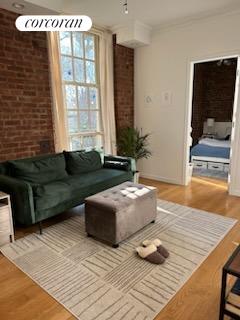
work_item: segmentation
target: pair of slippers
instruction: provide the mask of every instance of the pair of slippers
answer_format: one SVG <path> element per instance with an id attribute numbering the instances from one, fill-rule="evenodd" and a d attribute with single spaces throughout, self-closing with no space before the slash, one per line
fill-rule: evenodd
<path id="1" fill-rule="evenodd" d="M 142 258 L 154 264 L 161 264 L 165 262 L 165 259 L 169 257 L 169 253 L 167 249 L 163 246 L 161 240 L 157 239 L 151 241 L 149 240 L 147 240 L 143 241 L 142 245 L 144 246 L 140 247 L 137 247 L 136 250 L 137 254 Z"/>

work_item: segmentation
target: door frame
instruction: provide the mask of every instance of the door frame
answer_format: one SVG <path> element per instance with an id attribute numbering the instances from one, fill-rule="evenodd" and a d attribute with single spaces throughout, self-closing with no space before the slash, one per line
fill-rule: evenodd
<path id="1" fill-rule="evenodd" d="M 197 58 L 193 58 L 188 61 L 188 74 L 187 97 L 186 111 L 185 122 L 184 145 L 183 166 L 183 184 L 188 186 L 188 176 L 190 151 L 190 147 L 192 142 L 191 133 L 192 109 L 194 72 L 194 68 L 195 64 L 219 60 L 224 59 L 238 58 L 236 75 L 235 94 L 234 98 L 233 111 L 231 143 L 230 170 L 228 178 L 228 190 L 230 194 L 236 195 L 240 195 L 235 190 L 234 183 L 233 179 L 229 179 L 230 175 L 234 178 L 236 176 L 238 152 L 238 146 L 240 142 L 240 123 L 235 119 L 240 119 L 240 98 L 239 83 L 240 61 L 240 51 L 230 54 L 230 53 L 218 55 L 218 54 L 207 57 Z"/>

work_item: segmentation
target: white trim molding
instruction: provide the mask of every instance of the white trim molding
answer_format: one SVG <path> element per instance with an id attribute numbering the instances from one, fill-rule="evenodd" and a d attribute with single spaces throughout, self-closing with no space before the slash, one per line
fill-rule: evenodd
<path id="1" fill-rule="evenodd" d="M 182 181 L 175 179 L 171 179 L 164 177 L 156 175 L 145 173 L 140 172 L 140 177 L 143 178 L 159 181 L 166 183 L 180 185 L 182 185 Z"/>
<path id="2" fill-rule="evenodd" d="M 184 142 L 183 169 L 182 174 L 183 180 L 182 184 L 187 185 L 188 183 L 188 161 L 190 154 L 190 142 L 189 144 L 191 133 L 192 105 L 193 88 L 194 70 L 194 66 L 196 63 L 205 62 L 221 59 L 238 58 L 238 65 L 237 69 L 239 70 L 240 66 L 239 65 L 240 49 L 229 52 L 214 54 L 208 56 L 191 58 L 188 61 L 187 70 L 188 74 L 186 103 L 185 118 Z M 236 179 L 238 168 L 237 164 L 240 160 L 239 150 L 238 146 L 240 142 L 240 118 L 239 79 L 236 82 L 236 88 L 234 104 L 234 110 L 233 121 L 235 125 L 234 132 L 234 138 L 231 143 L 231 157 L 230 161 L 231 165 L 231 175 L 232 177 L 229 181 L 229 194 L 234 194 L 236 189 Z M 239 74 L 237 77 L 239 78 Z"/>
<path id="3" fill-rule="evenodd" d="M 177 30 L 175 29 L 179 30 L 179 28 L 185 28 L 193 25 L 199 23 L 211 21 L 220 17 L 231 16 L 240 14 L 240 8 L 238 3 L 237 7 L 233 7 L 228 10 L 224 9 L 225 10 L 217 9 L 212 11 L 200 13 L 193 15 L 191 15 L 191 17 L 182 18 L 173 20 L 169 22 L 163 23 L 157 26 L 153 27 L 153 34 L 162 33 Z"/>

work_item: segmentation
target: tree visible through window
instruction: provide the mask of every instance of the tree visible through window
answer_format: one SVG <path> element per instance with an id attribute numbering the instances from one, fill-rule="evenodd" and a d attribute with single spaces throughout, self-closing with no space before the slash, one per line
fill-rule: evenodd
<path id="1" fill-rule="evenodd" d="M 90 33 L 76 32 L 60 32 L 61 69 L 62 71 L 63 91 L 65 99 L 66 112 L 69 143 L 71 150 L 75 150 L 84 149 L 90 147 L 102 147 L 101 115 L 100 110 L 99 87 L 99 83 L 98 70 L 99 66 L 98 61 L 98 37 Z"/>

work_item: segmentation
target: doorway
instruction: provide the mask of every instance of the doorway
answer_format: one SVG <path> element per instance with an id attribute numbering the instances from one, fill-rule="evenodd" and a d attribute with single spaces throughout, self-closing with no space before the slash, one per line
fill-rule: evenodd
<path id="1" fill-rule="evenodd" d="M 222 185 L 226 184 L 226 190 L 231 182 L 231 176 L 230 172 L 234 143 L 234 123 L 237 106 L 238 90 L 238 76 L 239 56 L 230 56 L 213 59 L 191 62 L 190 92 L 189 101 L 189 111 L 188 144 L 186 151 L 186 175 L 185 184 L 188 184 L 191 180 L 196 178 L 214 182 Z"/>

